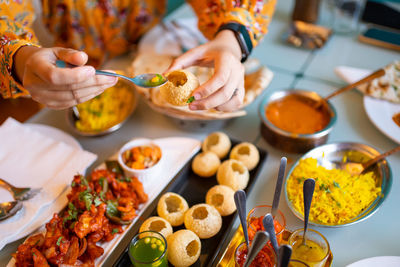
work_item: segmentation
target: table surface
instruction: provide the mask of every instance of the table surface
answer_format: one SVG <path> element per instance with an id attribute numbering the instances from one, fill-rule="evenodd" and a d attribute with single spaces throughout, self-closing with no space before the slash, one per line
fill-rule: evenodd
<path id="1" fill-rule="evenodd" d="M 333 35 L 325 47 L 316 51 L 312 51 L 295 48 L 284 44 L 281 37 L 287 28 L 293 1 L 278 1 L 277 9 L 265 40 L 254 50 L 253 57 L 257 58 L 274 72 L 274 78 L 268 89 L 268 93 L 278 90 L 293 88 L 313 90 L 325 96 L 344 84 L 333 72 L 334 66 L 345 65 L 363 68 L 376 69 L 400 58 L 400 54 L 393 51 L 383 49 L 358 42 L 355 35 Z M 388 160 L 393 172 L 393 185 L 389 196 L 378 211 L 367 220 L 354 225 L 342 228 L 325 228 L 311 227 L 324 234 L 329 241 L 334 257 L 333 266 L 344 266 L 361 259 L 376 256 L 400 255 L 399 243 L 400 233 L 398 226 L 400 219 L 400 190 L 398 178 L 400 171 L 400 154 L 390 156 Z M 74 136 L 81 144 L 83 148 L 99 155 L 94 167 L 112 155 L 125 143 L 135 137 L 155 138 L 173 136 L 184 136 L 203 139 L 209 132 L 191 132 L 174 123 L 168 118 L 150 109 L 145 103 L 141 102 L 135 112 L 124 126 L 115 133 L 103 137 L 91 138 L 77 136 L 67 126 L 64 111 L 43 110 L 28 121 L 32 123 L 39 123 L 54 126 Z M 271 204 L 280 158 L 286 156 L 291 164 L 302 155 L 296 154 L 287 154 L 272 147 L 261 138 L 259 128 L 260 122 L 257 110 L 262 97 L 246 108 L 247 116 L 235 119 L 221 129 L 233 138 L 250 142 L 267 150 L 269 155 L 257 183 L 249 197 L 247 209 L 259 204 Z M 329 142 L 356 142 L 368 144 L 383 152 L 397 145 L 381 133 L 369 120 L 363 108 L 362 94 L 352 91 L 336 97 L 332 100 L 338 114 L 338 120 L 329 138 Z M 301 228 L 303 223 L 291 213 L 282 193 L 280 208 L 285 215 L 289 229 Z M 6 246 L 0 253 L 0 266 L 5 266 L 22 239 Z M 166 19 L 172 19 L 194 17 L 193 13 L 187 5 L 183 5 Z M 126 59 L 118 59 L 109 63 L 111 67 L 117 63 L 119 67 L 130 60 Z M 323 14 L 323 21 L 328 18 Z"/>

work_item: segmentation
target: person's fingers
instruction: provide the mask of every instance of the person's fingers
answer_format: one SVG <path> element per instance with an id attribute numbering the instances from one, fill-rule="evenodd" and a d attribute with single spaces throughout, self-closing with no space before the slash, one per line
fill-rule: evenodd
<path id="1" fill-rule="evenodd" d="M 227 112 L 229 112 L 237 110 L 242 106 L 244 97 L 245 91 L 243 87 L 236 89 L 230 100 L 222 105 L 218 106 L 216 109 L 220 111 Z"/>
<path id="2" fill-rule="evenodd" d="M 228 79 L 234 78 L 238 75 L 242 75 L 242 70 L 240 70 L 244 67 L 240 64 L 235 63 L 233 56 L 229 54 L 221 54 L 220 56 L 215 58 L 215 72 L 213 76 L 206 82 L 193 91 L 193 95 L 196 101 L 205 98 L 206 98 L 214 93 L 222 87 L 229 82 Z"/>
<path id="3" fill-rule="evenodd" d="M 86 64 L 88 60 L 88 56 L 85 52 L 67 48 L 56 47 L 52 49 L 57 58 L 66 62 L 72 65 L 78 66 L 82 66 Z"/>
<path id="4" fill-rule="evenodd" d="M 33 69 L 34 74 L 40 78 L 47 83 L 54 85 L 61 85 L 79 83 L 83 82 L 91 77 L 95 76 L 95 69 L 90 66 L 86 66 L 71 68 L 58 68 L 49 62 L 43 61 Z"/>
<path id="5" fill-rule="evenodd" d="M 200 61 L 201 61 L 205 50 L 203 46 L 199 46 L 197 47 L 192 49 L 183 54 L 177 58 L 173 60 L 173 61 L 166 71 L 163 73 L 167 73 L 175 70 L 182 69 L 195 65 Z"/>
<path id="6" fill-rule="evenodd" d="M 193 102 L 189 105 L 189 108 L 193 110 L 203 110 L 213 108 L 221 105 L 225 103 L 230 100 L 232 96 L 239 83 L 239 77 L 237 76 L 231 76 L 228 80 L 226 84 L 214 93 L 211 95 L 205 98 L 200 99 Z"/>

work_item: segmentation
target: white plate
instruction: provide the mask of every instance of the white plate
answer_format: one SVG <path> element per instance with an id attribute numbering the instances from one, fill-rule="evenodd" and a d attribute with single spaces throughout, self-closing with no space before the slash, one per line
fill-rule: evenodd
<path id="1" fill-rule="evenodd" d="M 374 267 L 378 266 L 391 267 L 399 267 L 400 265 L 400 257 L 394 256 L 382 256 L 378 257 L 374 257 L 361 260 L 356 262 L 349 265 L 346 266 L 348 267 Z"/>
<path id="2" fill-rule="evenodd" d="M 364 108 L 369 118 L 374 125 L 384 134 L 395 142 L 400 143 L 400 127 L 394 122 L 392 118 L 395 113 L 400 113 L 400 104 L 397 104 L 386 101 L 373 98 L 372 97 L 364 96 L 363 102 L 364 104 Z"/>
<path id="3" fill-rule="evenodd" d="M 201 143 L 199 140 L 191 138 L 181 137 L 170 137 L 166 138 L 161 138 L 152 140 L 155 142 L 161 147 L 163 155 L 166 159 L 166 164 L 164 165 L 170 167 L 163 169 L 163 175 L 158 176 L 159 181 L 155 182 L 153 187 L 146 191 L 148 197 L 148 201 L 140 206 L 137 212 L 137 218 L 136 216 L 130 225 L 123 226 L 124 232 L 120 234 L 116 235 L 116 237 L 110 241 L 99 244 L 104 250 L 104 254 L 95 260 L 95 266 L 106 266 L 104 264 L 108 257 L 137 221 L 145 210 L 168 184 L 171 180 L 193 155 L 199 151 Z M 49 220 L 43 220 L 43 226 L 31 235 L 46 231 L 44 226 Z M 15 267 L 15 261 L 13 257 L 8 263 L 7 267 Z M 109 158 L 111 160 L 117 160 L 118 152 Z M 104 168 L 106 164 L 102 163 L 98 168 Z M 66 198 L 64 195 L 64 200 L 66 203 Z"/>
<path id="4" fill-rule="evenodd" d="M 363 101 L 364 107 L 368 117 L 373 124 L 385 135 L 395 142 L 400 144 L 400 128 L 392 119 L 393 115 L 400 112 L 400 104 L 398 104 L 370 97 L 364 95 Z M 361 79 L 362 78 L 371 73 L 371 71 L 369 70 L 355 68 L 343 66 L 338 66 L 340 67 L 335 68 L 335 73 L 341 78 L 347 82 L 351 83 Z"/>
<path id="5" fill-rule="evenodd" d="M 80 144 L 76 139 L 69 134 L 57 128 L 51 126 L 40 124 L 28 123 L 23 124 L 34 130 L 40 133 L 57 141 L 62 142 L 73 147 L 78 149 L 82 149 L 81 145 Z"/>

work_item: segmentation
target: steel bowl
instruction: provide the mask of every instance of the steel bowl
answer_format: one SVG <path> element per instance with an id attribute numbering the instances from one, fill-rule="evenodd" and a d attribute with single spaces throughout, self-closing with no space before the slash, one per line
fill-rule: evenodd
<path id="1" fill-rule="evenodd" d="M 322 97 L 315 92 L 303 90 L 294 89 L 292 90 L 284 90 L 275 92 L 263 99 L 259 107 L 259 115 L 261 119 L 261 134 L 268 143 L 277 148 L 290 153 L 304 153 L 315 147 L 326 143 L 328 139 L 328 136 L 332 129 L 337 119 L 337 115 L 334 107 L 329 101 L 321 106 L 326 111 L 330 114 L 331 118 L 330 121 L 326 127 L 320 131 L 310 134 L 299 134 L 293 133 L 280 129 L 269 121 L 265 113 L 266 107 L 272 102 L 290 95 L 297 95 L 309 99 L 314 102 L 321 101 Z"/>
<path id="2" fill-rule="evenodd" d="M 319 165 L 324 166 L 334 166 L 338 165 L 342 162 L 344 157 L 346 157 L 348 162 L 362 163 L 381 154 L 380 152 L 368 145 L 357 143 L 333 143 L 320 146 L 310 151 L 301 157 L 292 167 L 288 173 L 285 182 L 285 197 L 289 207 L 296 217 L 304 221 L 303 215 L 296 210 L 291 202 L 289 201 L 287 191 L 287 181 L 294 169 L 299 164 L 299 160 L 311 157 L 317 159 Z M 392 173 L 389 164 L 386 160 L 382 160 L 371 168 L 377 178 L 376 184 L 381 187 L 381 193 L 362 213 L 348 221 L 341 224 L 332 225 L 322 224 L 310 221 L 309 222 L 310 224 L 321 227 L 341 227 L 351 225 L 365 220 L 374 214 L 378 209 L 387 197 L 390 191 L 392 184 Z M 348 152 L 352 152 L 352 156 L 348 157 Z"/>
<path id="3" fill-rule="evenodd" d="M 137 107 L 138 95 L 134 87 L 131 83 L 120 80 L 120 81 L 117 82 L 121 82 L 125 84 L 130 90 L 134 97 L 133 98 L 133 102 L 129 111 L 126 116 L 123 120 L 108 128 L 100 131 L 82 131 L 76 128 L 75 123 L 77 121 L 77 117 L 76 117 L 72 108 L 69 108 L 66 113 L 66 115 L 67 123 L 74 133 L 75 133 L 82 136 L 90 137 L 101 136 L 109 134 L 116 131 L 117 130 L 122 127 L 122 126 L 128 119 L 132 114 L 136 108 Z"/>

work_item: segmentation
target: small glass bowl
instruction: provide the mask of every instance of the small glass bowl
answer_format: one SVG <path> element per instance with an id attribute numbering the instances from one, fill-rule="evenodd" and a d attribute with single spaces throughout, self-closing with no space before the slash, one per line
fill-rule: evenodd
<path id="1" fill-rule="evenodd" d="M 253 218 L 257 218 L 264 217 L 266 214 L 271 213 L 272 206 L 268 205 L 260 205 L 255 207 L 248 213 L 247 218 L 247 225 L 249 234 L 249 238 L 252 239 L 257 231 L 261 230 L 265 230 L 263 225 L 261 229 L 254 229 L 252 225 L 251 226 L 251 221 Z M 282 229 L 280 232 L 276 233 L 278 244 L 281 244 L 283 237 L 283 233 L 286 227 L 286 220 L 283 214 L 279 209 L 278 212 L 274 219 L 275 220 L 277 220 L 282 227 Z"/>
<path id="2" fill-rule="evenodd" d="M 304 254 L 299 258 L 296 254 L 295 249 L 296 251 L 296 245 L 298 242 L 302 242 L 303 239 L 304 229 L 298 229 L 291 234 L 289 238 L 288 244 L 292 247 L 292 259 L 298 260 L 302 261 L 307 264 L 311 267 L 323 267 L 328 259 L 330 252 L 330 246 L 328 241 L 321 233 L 317 231 L 312 229 L 308 229 L 306 236 L 307 241 L 312 241 L 320 246 L 324 251 L 324 255 L 319 259 L 314 259 L 310 260 L 303 258 Z"/>
<path id="3" fill-rule="evenodd" d="M 167 256 L 167 242 L 165 238 L 162 234 L 159 233 L 154 231 L 144 231 L 142 232 L 137 234 L 132 240 L 129 246 L 128 254 L 133 265 L 133 266 L 138 267 L 151 267 L 158 266 L 163 267 L 168 265 Z M 131 255 L 131 248 L 140 240 L 148 237 L 154 237 L 158 238 L 162 242 L 164 246 L 164 250 L 162 254 L 157 258 L 149 262 L 143 262 L 136 259 L 135 259 L 133 255 Z"/>
<path id="4" fill-rule="evenodd" d="M 118 161 L 121 166 L 124 170 L 126 175 L 131 176 L 137 177 L 141 182 L 145 188 L 149 188 L 154 181 L 158 176 L 158 175 L 162 169 L 164 158 L 163 152 L 161 148 L 157 143 L 150 139 L 142 138 L 134 139 L 122 146 L 118 153 Z M 148 168 L 144 169 L 134 169 L 127 166 L 123 160 L 122 155 L 126 150 L 139 146 L 156 146 L 160 148 L 161 152 L 161 156 L 158 162 L 152 166 Z"/>
<path id="5" fill-rule="evenodd" d="M 273 263 L 268 265 L 265 264 L 265 267 L 272 267 L 277 266 L 277 257 L 275 254 L 274 250 L 269 246 L 264 246 L 262 250 L 259 253 L 254 260 L 255 261 L 257 260 L 257 256 L 261 253 L 267 254 L 269 259 L 273 258 L 272 259 L 270 263 Z M 236 248 L 235 253 L 235 267 L 243 267 L 243 262 L 241 266 L 240 264 L 239 261 L 239 256 L 242 251 L 246 249 L 247 249 L 245 241 Z"/>

